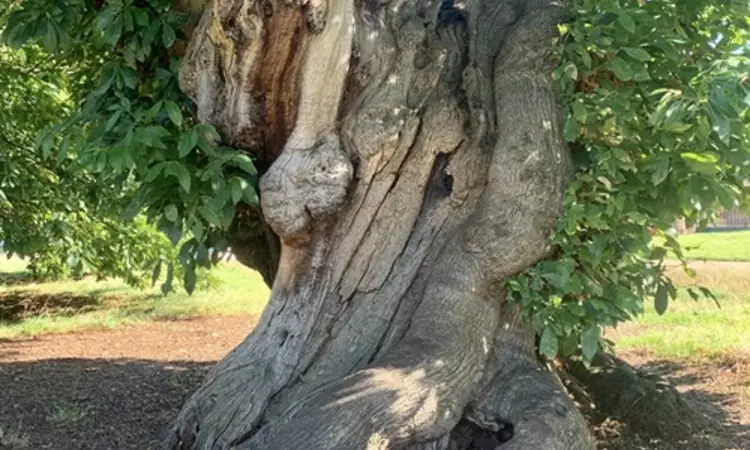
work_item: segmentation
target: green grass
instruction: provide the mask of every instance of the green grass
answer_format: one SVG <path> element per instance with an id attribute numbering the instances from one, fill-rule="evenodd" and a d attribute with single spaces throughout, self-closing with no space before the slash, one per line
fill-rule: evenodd
<path id="1" fill-rule="evenodd" d="M 730 231 L 686 234 L 679 237 L 679 240 L 683 247 L 687 249 L 687 258 L 694 260 L 711 260 L 734 261 L 750 261 L 750 230 L 745 231 Z"/>
<path id="2" fill-rule="evenodd" d="M 165 320 L 212 315 L 260 314 L 266 303 L 269 291 L 259 274 L 246 268 L 235 262 L 223 263 L 213 274 L 220 280 L 217 285 L 189 296 L 182 290 L 164 297 L 157 287 L 142 291 L 132 288 L 117 280 L 96 281 L 92 279 L 42 283 L 13 282 L 0 286 L 0 338 L 38 335 L 43 333 L 66 332 L 86 328 L 108 328 L 157 320 Z M 17 280 L 26 268 L 21 260 L 1 258 L 0 271 L 4 279 Z"/>
<path id="3" fill-rule="evenodd" d="M 717 296 L 720 308 L 710 299 L 695 301 L 682 289 L 677 300 L 671 302 L 665 314 L 660 317 L 649 303 L 645 314 L 632 323 L 624 324 L 610 334 L 619 349 L 645 351 L 652 356 L 669 359 L 696 360 L 733 357 L 739 355 L 750 356 L 750 264 L 706 262 L 694 264 L 697 274 L 697 282 L 713 290 Z M 693 284 L 686 276 L 675 271 L 671 274 L 680 285 L 685 286 Z"/>

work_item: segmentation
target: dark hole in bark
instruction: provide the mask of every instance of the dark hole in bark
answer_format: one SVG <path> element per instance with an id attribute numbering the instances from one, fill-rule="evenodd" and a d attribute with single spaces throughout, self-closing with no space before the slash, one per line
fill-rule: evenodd
<path id="1" fill-rule="evenodd" d="M 272 3 L 267 0 L 263 2 L 262 6 L 265 17 L 270 17 L 272 16 L 274 12 Z"/>
<path id="2" fill-rule="evenodd" d="M 464 419 L 459 424 L 452 437 L 459 444 L 459 448 L 464 448 L 467 450 L 495 450 L 502 444 L 510 441 L 514 435 L 513 425 L 508 422 L 503 422 L 499 424 L 498 431 L 494 431 L 483 428 L 470 421 Z"/>
<path id="3" fill-rule="evenodd" d="M 456 8 L 453 0 L 444 0 L 441 5 L 440 9 L 438 13 L 438 22 L 445 24 L 454 24 L 464 22 L 466 21 L 466 17 L 464 13 Z"/>
<path id="4" fill-rule="evenodd" d="M 446 193 L 446 196 L 450 195 L 451 192 L 452 194 L 453 184 L 453 176 L 447 173 L 443 172 L 443 186 Z"/>
<path id="5" fill-rule="evenodd" d="M 445 171 L 450 161 L 452 154 L 446 153 L 439 153 L 434 160 L 431 177 L 425 197 L 425 202 L 429 204 L 432 201 L 442 199 L 450 196 L 452 192 L 454 181 L 453 176 Z"/>
<path id="6" fill-rule="evenodd" d="M 280 339 L 281 343 L 280 341 L 279 347 L 283 347 L 287 340 L 289 336 L 289 332 L 285 330 L 280 333 L 279 332 Z"/>
<path id="7" fill-rule="evenodd" d="M 514 428 L 512 423 L 508 422 L 500 423 L 500 428 L 495 434 L 500 443 L 504 443 L 509 441 L 513 438 L 514 434 Z"/>

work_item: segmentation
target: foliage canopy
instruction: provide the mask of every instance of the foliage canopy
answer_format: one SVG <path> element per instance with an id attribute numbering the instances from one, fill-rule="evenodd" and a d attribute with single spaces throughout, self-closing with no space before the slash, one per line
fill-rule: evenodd
<path id="1" fill-rule="evenodd" d="M 563 131 L 576 159 L 576 173 L 567 191 L 566 208 L 551 239 L 558 250 L 554 259 L 542 262 L 509 281 L 509 297 L 520 306 L 541 337 L 540 351 L 548 356 L 581 351 L 587 360 L 605 343 L 600 330 L 641 313 L 645 299 L 653 298 L 658 311 L 664 311 L 678 289 L 664 275 L 665 257 L 675 255 L 689 271 L 671 225 L 683 216 L 690 223 L 707 223 L 720 206 L 729 208 L 746 197 L 750 160 L 750 49 L 750 13 L 747 1 L 647 0 L 572 0 L 572 21 L 561 26 L 554 80 L 560 92 Z M 17 88 L 16 96 L 36 98 L 45 112 L 9 112 L 20 125 L 13 129 L 42 130 L 34 147 L 28 134 L 18 150 L 42 162 L 49 175 L 71 183 L 65 193 L 80 197 L 89 189 L 109 189 L 107 209 L 119 209 L 126 221 L 142 213 L 178 245 L 187 291 L 194 287 L 196 266 L 210 266 L 227 246 L 225 237 L 239 209 L 257 207 L 257 173 L 252 155 L 223 145 L 216 130 L 197 121 L 193 105 L 178 91 L 179 47 L 184 46 L 183 24 L 191 19 L 175 10 L 169 0 L 108 0 L 103 3 L 84 0 L 24 0 L 5 18 L 3 58 L 17 57 L 21 48 L 26 58 L 38 58 L 45 77 L 64 81 L 68 97 L 61 99 L 35 75 L 17 71 L 2 72 Z M 28 234 L 33 228 L 0 224 L 4 237 Z M 113 230 L 124 225 L 111 219 Z M 694 297 L 708 293 L 689 290 Z M 40 186 L 53 185 L 41 179 Z"/>

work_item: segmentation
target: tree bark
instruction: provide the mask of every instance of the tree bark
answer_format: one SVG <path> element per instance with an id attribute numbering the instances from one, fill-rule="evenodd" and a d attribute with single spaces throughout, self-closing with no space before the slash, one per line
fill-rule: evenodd
<path id="1" fill-rule="evenodd" d="M 162 442 L 165 449 L 461 449 L 480 448 L 565 450 L 595 448 L 586 424 L 553 374 L 536 362 L 534 334 L 505 300 L 505 280 L 550 254 L 549 234 L 560 211 L 571 160 L 560 136 L 557 106 L 548 76 L 552 43 L 566 12 L 558 2 L 546 0 L 470 0 L 466 2 L 315 0 L 300 5 L 284 1 L 215 0 L 204 12 L 187 49 L 181 76 L 181 87 L 196 103 L 200 119 L 215 124 L 226 140 L 273 163 L 260 181 L 263 219 L 280 239 L 281 249 L 270 301 L 256 329 L 211 371 L 204 385 L 192 396 Z"/>

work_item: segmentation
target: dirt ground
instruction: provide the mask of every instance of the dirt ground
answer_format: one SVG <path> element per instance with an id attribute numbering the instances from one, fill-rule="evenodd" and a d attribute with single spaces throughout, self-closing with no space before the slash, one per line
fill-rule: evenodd
<path id="1" fill-rule="evenodd" d="M 24 340 L 0 340 L 0 449 L 106 450 L 148 449 L 153 447 L 159 433 L 176 414 L 188 395 L 195 390 L 213 363 L 244 338 L 255 322 L 254 317 L 222 317 L 150 324 L 134 327 L 46 336 Z M 683 436 L 640 437 L 616 421 L 608 421 L 598 427 L 602 449 L 663 450 L 669 449 L 750 450 L 750 360 L 721 361 L 693 366 L 651 360 L 646 354 L 625 354 L 625 359 L 641 368 L 658 373 L 673 382 L 696 407 L 706 412 L 715 424 L 697 447 L 695 439 L 685 440 Z"/>

